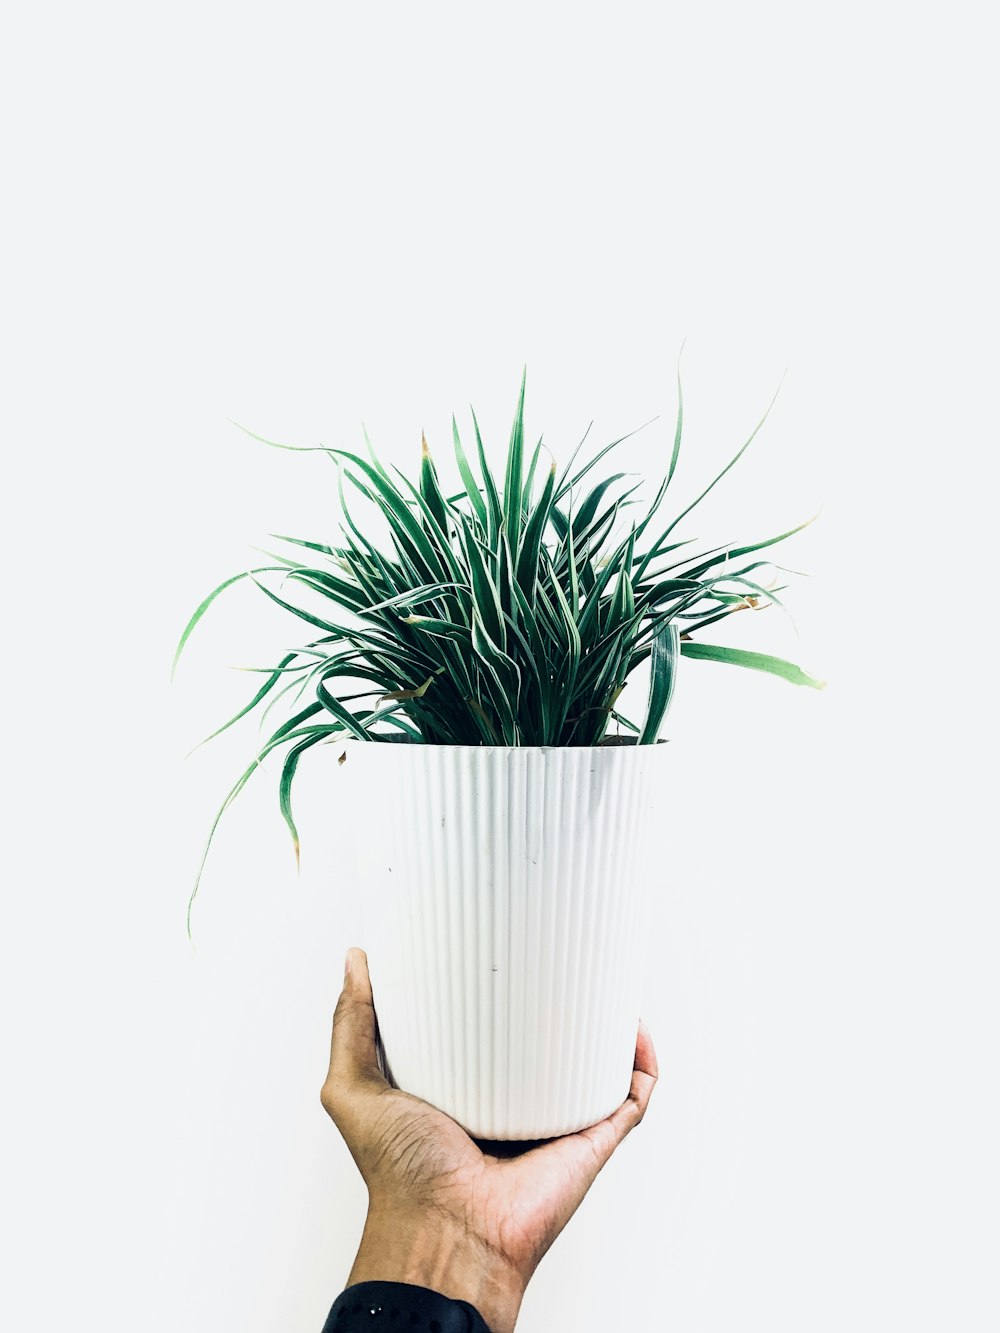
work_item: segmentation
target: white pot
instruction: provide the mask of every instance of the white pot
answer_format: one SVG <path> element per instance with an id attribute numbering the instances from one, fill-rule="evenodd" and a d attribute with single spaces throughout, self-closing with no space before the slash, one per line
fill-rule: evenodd
<path id="1" fill-rule="evenodd" d="M 566 1134 L 597 1122 L 624 1102 L 631 1080 L 645 956 L 645 903 L 657 826 L 662 834 L 668 745 L 615 744 L 589 748 L 450 746 L 353 742 L 346 745 L 336 784 L 356 812 L 367 808 L 361 876 L 365 946 L 390 1080 L 449 1114 L 475 1138 L 534 1139 Z"/>

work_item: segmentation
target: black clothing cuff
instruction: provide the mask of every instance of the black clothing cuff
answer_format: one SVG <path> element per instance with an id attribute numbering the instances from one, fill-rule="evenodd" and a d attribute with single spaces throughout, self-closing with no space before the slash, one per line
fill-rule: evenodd
<path id="1" fill-rule="evenodd" d="M 489 1328 L 475 1307 L 463 1300 L 452 1299 L 428 1288 L 404 1283 L 381 1281 L 366 1281 L 349 1286 L 335 1300 L 321 1333 L 355 1333 L 358 1329 L 370 1333 L 490 1333 Z"/>

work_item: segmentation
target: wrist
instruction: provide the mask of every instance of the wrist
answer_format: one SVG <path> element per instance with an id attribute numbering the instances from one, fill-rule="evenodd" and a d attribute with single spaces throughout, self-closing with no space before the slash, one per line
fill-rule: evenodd
<path id="1" fill-rule="evenodd" d="M 347 1285 L 374 1280 L 401 1282 L 428 1288 L 453 1299 L 465 1300 L 478 1310 L 493 1333 L 512 1333 L 526 1284 L 509 1262 L 458 1225 L 431 1212 L 417 1214 L 407 1211 L 370 1208 L 358 1252 Z"/>

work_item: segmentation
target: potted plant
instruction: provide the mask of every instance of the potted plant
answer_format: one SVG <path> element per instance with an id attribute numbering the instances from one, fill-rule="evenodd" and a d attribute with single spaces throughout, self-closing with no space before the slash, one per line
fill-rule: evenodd
<path id="1" fill-rule="evenodd" d="M 680 383 L 673 445 L 666 473 L 642 515 L 625 522 L 637 489 L 618 471 L 593 480 L 593 470 L 626 435 L 577 464 L 581 443 L 561 470 L 525 445 L 523 377 L 501 484 L 490 468 L 474 412 L 475 462 L 469 457 L 452 418 L 458 489 L 443 486 L 425 438 L 417 481 L 390 474 L 368 443 L 367 454 L 320 448 L 337 466 L 341 535 L 329 542 L 280 537 L 292 553 L 223 581 L 197 608 L 181 635 L 177 657 L 214 598 L 243 578 L 310 628 L 305 644 L 276 662 L 251 700 L 220 728 L 221 732 L 263 705 L 283 704 L 287 714 L 230 791 L 212 827 L 205 856 L 224 811 L 270 753 L 282 751 L 278 804 L 299 853 L 291 796 L 299 760 L 308 749 L 332 743 L 330 787 L 391 812 L 369 854 L 364 892 L 369 911 L 367 946 L 385 1061 L 394 1082 L 446 1111 L 478 1138 L 533 1139 L 571 1132 L 603 1118 L 620 1103 L 629 1086 L 638 1014 L 636 957 L 645 887 L 637 862 L 671 769 L 668 745 L 657 742 L 683 656 L 736 664 L 816 687 L 819 683 L 783 659 L 704 642 L 700 632 L 736 611 L 776 603 L 779 590 L 759 584 L 760 552 L 797 532 L 694 554 L 674 530 L 744 453 L 768 413 L 723 471 L 671 521 L 653 528 L 673 477 L 681 444 L 683 413 Z M 649 684 L 644 714 L 633 722 L 616 707 L 628 677 L 648 660 Z M 376 542 L 355 510 L 358 499 L 385 523 L 389 541 Z"/>

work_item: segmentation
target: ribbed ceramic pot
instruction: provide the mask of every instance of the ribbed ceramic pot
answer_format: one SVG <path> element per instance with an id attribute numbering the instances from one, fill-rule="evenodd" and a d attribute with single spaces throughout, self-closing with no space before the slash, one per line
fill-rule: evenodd
<path id="1" fill-rule="evenodd" d="M 476 1138 L 517 1140 L 560 1136 L 600 1121 L 624 1101 L 631 1081 L 645 953 L 644 922 L 655 821 L 664 808 L 668 745 L 611 744 L 588 748 L 455 746 L 349 743 L 336 780 L 349 785 L 355 810 L 376 810 L 360 864 L 365 944 L 388 1075 L 396 1085 L 441 1108 Z"/>

